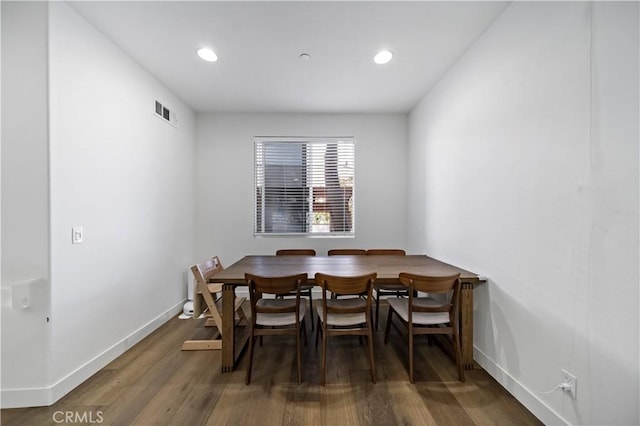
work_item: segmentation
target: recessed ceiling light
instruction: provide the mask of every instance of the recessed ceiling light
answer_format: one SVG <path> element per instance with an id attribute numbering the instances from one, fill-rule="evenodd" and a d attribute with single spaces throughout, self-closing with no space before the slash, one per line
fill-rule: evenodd
<path id="1" fill-rule="evenodd" d="M 375 55 L 374 60 L 375 63 L 381 65 L 390 62 L 393 56 L 392 52 L 391 52 L 387 50 L 382 50 Z"/>
<path id="2" fill-rule="evenodd" d="M 214 62 L 218 60 L 218 57 L 216 53 L 212 50 L 208 48 L 201 48 L 197 50 L 197 52 L 198 56 L 202 59 L 209 62 Z"/>
<path id="3" fill-rule="evenodd" d="M 309 61 L 310 59 L 310 55 L 307 53 L 303 53 L 299 55 L 299 58 L 303 61 Z"/>

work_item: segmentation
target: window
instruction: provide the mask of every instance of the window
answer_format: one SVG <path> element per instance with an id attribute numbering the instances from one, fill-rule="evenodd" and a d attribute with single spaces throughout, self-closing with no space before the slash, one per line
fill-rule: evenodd
<path id="1" fill-rule="evenodd" d="M 354 177 L 355 143 L 353 138 L 276 138 L 256 137 L 254 141 L 255 157 L 255 224 L 254 235 L 347 236 L 354 236 Z"/>

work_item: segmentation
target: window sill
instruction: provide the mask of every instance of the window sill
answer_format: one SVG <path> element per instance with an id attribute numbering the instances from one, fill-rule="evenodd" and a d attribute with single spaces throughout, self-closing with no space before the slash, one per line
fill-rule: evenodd
<path id="1" fill-rule="evenodd" d="M 325 234 L 317 233 L 319 234 L 296 233 L 270 233 L 268 234 L 253 234 L 254 238 L 297 238 L 320 239 L 355 239 L 355 233 L 347 234 Z"/>

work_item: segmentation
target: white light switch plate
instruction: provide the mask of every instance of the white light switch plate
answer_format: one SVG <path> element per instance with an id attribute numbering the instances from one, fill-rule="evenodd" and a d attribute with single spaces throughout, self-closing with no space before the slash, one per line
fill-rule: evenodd
<path id="1" fill-rule="evenodd" d="M 81 227 L 73 227 L 72 230 L 72 244 L 79 244 L 83 242 L 83 228 Z"/>

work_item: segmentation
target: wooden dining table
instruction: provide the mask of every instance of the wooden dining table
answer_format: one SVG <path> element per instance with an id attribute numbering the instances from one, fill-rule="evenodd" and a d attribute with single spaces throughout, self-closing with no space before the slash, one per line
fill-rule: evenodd
<path id="1" fill-rule="evenodd" d="M 211 280 L 223 283 L 222 298 L 223 334 L 222 353 L 222 372 L 232 372 L 235 364 L 248 340 L 248 333 L 239 333 L 234 320 L 235 314 L 235 290 L 237 286 L 246 286 L 245 273 L 264 276 L 281 276 L 307 273 L 310 284 L 314 284 L 314 277 L 317 272 L 333 275 L 351 276 L 367 274 L 373 272 L 377 273 L 377 284 L 399 284 L 398 275 L 403 272 L 425 275 L 449 275 L 460 273 L 461 285 L 460 310 L 460 330 L 463 366 L 468 370 L 474 368 L 473 355 L 473 287 L 485 281 L 476 274 L 425 255 L 388 256 L 384 255 L 376 256 L 349 255 L 339 256 L 292 256 L 248 255 L 213 276 Z"/>

